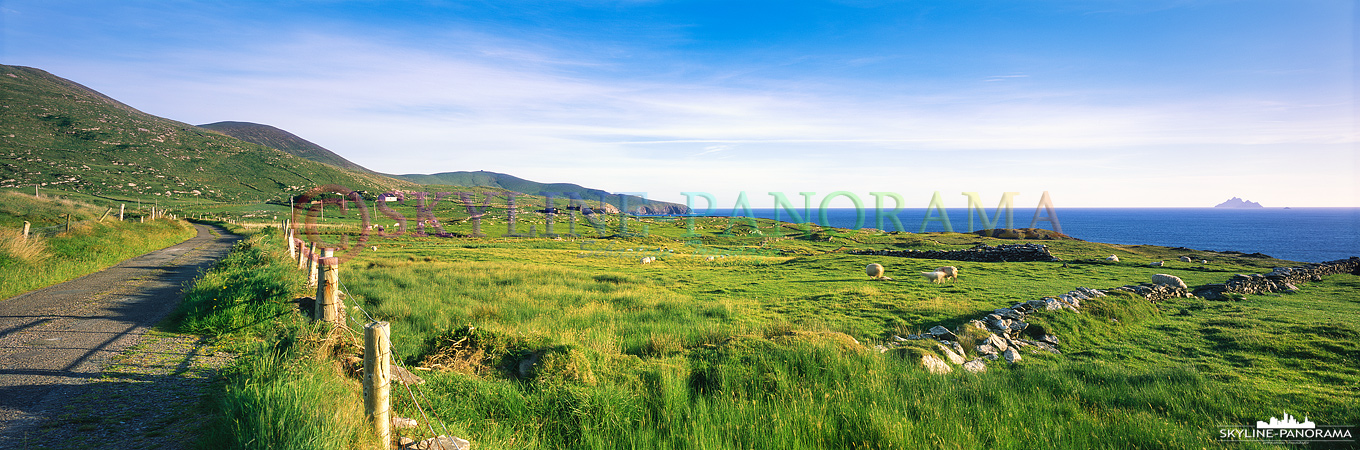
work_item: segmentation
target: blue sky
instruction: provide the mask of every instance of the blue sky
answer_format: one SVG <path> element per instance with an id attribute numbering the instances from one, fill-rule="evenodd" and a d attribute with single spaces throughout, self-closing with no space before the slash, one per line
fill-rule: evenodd
<path id="1" fill-rule="evenodd" d="M 979 192 L 985 204 L 999 200 L 1003 192 L 1018 192 L 1016 206 L 1032 207 L 1047 190 L 1056 206 L 1210 206 L 1236 195 L 1271 206 L 1360 206 L 1355 55 L 1357 12 L 1352 1 L 889 1 L 773 2 L 700 1 L 424 2 L 345 1 L 231 2 L 4 0 L 0 62 L 37 67 L 88 86 L 149 113 L 193 124 L 230 120 L 264 123 L 289 130 L 371 169 L 391 174 L 489 169 L 543 182 L 570 182 L 618 192 L 646 192 L 650 198 L 683 202 L 682 192 L 711 192 L 725 209 L 745 190 L 756 208 L 773 206 L 769 192 L 828 194 L 846 190 L 872 202 L 871 192 L 897 192 L 913 207 L 925 207 L 937 190 L 949 206 L 966 207 L 965 191 Z"/>

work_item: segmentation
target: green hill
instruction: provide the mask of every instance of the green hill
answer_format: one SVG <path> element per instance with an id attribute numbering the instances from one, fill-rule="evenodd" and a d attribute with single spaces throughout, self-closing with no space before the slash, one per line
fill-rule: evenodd
<path id="1" fill-rule="evenodd" d="M 246 122 L 223 121 L 210 124 L 198 125 L 198 127 L 218 132 L 245 141 L 284 151 L 284 152 L 310 160 L 324 163 L 350 170 L 362 172 L 373 172 L 368 169 L 350 161 L 327 149 L 284 130 L 268 125 Z"/>
<path id="2" fill-rule="evenodd" d="M 440 185 L 497 187 L 516 192 L 540 196 L 552 193 L 559 198 L 566 194 L 572 194 L 588 200 L 598 200 L 603 197 L 606 202 L 616 207 L 623 207 L 619 196 L 602 190 L 583 187 L 579 185 L 568 183 L 540 183 L 501 173 L 482 171 L 447 172 L 427 175 L 417 174 L 392 175 L 393 177 L 424 185 Z M 649 200 L 634 195 L 624 195 L 629 211 L 635 211 L 640 205 L 644 214 L 683 214 L 689 212 L 686 206 L 672 203 Z"/>
<path id="3" fill-rule="evenodd" d="M 337 184 L 358 190 L 386 190 L 417 187 L 411 183 L 374 174 L 339 168 L 179 122 L 147 114 L 81 85 L 35 68 L 0 65 L 0 93 L 5 100 L 0 112 L 0 154 L 6 158 L 0 169 L 0 187 L 54 190 L 120 200 L 151 199 L 165 203 L 203 199 L 234 202 L 285 199 L 288 195 L 326 184 Z"/>

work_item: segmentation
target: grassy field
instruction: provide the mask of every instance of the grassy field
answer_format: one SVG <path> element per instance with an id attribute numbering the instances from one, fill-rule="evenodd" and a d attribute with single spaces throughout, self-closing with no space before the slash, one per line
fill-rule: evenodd
<path id="1" fill-rule="evenodd" d="M 118 222 L 116 208 L 109 217 L 99 220 L 109 210 L 81 202 L 51 198 L 36 198 L 30 195 L 0 193 L 0 299 L 6 299 L 18 294 L 76 278 L 114 265 L 128 258 L 184 241 L 196 234 L 193 227 L 181 221 L 159 220 L 142 223 L 130 220 Z M 22 225 L 25 220 L 32 224 L 33 235 L 26 239 L 22 236 Z M 73 224 L 67 232 L 65 225 L 68 213 Z"/>
<path id="2" fill-rule="evenodd" d="M 1035 313 L 1029 322 L 1061 337 L 1063 355 L 1025 354 L 1020 364 L 991 363 L 986 374 L 929 375 L 916 361 L 932 347 L 919 343 L 881 354 L 874 346 L 896 334 L 918 333 L 940 323 L 952 328 L 993 309 L 1085 286 L 1099 289 L 1146 282 L 1153 273 L 1174 273 L 1193 286 L 1293 263 L 1238 254 L 1063 240 L 1042 240 L 1063 262 L 975 263 L 849 255 L 852 249 L 955 249 L 1017 242 L 953 233 L 912 234 L 800 228 L 766 221 L 733 224 L 725 218 L 699 218 L 691 229 L 684 219 L 628 219 L 630 233 L 620 233 L 618 216 L 602 220 L 603 234 L 587 223 L 578 224 L 579 236 L 497 237 L 507 226 L 504 215 L 487 218 L 480 239 L 372 234 L 361 246 L 356 217 L 327 213 L 322 239 L 352 245 L 340 273 L 355 318 L 367 313 L 392 323 L 395 358 L 428 380 L 414 392 L 437 429 L 470 439 L 480 448 L 1259 448 L 1263 444 L 1219 442 L 1222 429 L 1289 414 L 1336 426 L 1360 422 L 1356 360 L 1360 355 L 1360 277 L 1335 275 L 1286 295 L 1260 295 L 1233 302 L 1178 299 L 1154 304 L 1126 295 L 1085 302 L 1084 313 Z M 357 347 L 329 344 L 325 333 L 299 322 L 286 298 L 310 294 L 294 285 L 264 280 L 298 276 L 272 270 L 242 270 L 204 289 L 200 311 L 236 311 L 186 328 L 212 334 L 264 326 L 251 334 L 263 342 L 230 384 L 233 412 L 236 441 L 284 442 L 280 436 L 345 435 L 321 448 L 346 448 L 365 441 L 361 430 L 325 431 L 351 419 L 307 419 L 319 425 L 286 433 L 244 417 L 318 413 L 296 405 L 332 398 L 323 411 L 351 411 L 333 403 L 345 397 L 315 384 L 354 383 L 315 358 L 353 355 Z M 942 265 L 960 266 L 960 280 L 936 286 L 913 274 Z M 471 234 L 471 225 L 453 208 L 438 213 L 446 232 Z M 862 269 L 869 262 L 883 263 L 894 282 L 869 281 Z M 397 416 L 420 417 L 409 395 L 393 395 Z M 277 258 L 282 241 L 271 232 L 252 242 Z M 519 227 L 544 230 L 541 216 L 523 215 Z M 1209 264 L 1175 263 L 1181 254 Z M 277 362 L 277 358 L 302 359 L 296 367 Z M 1154 260 L 1168 260 L 1167 268 L 1146 267 Z M 1122 263 L 1103 262 L 1110 253 L 1120 255 Z M 414 219 L 416 210 L 393 210 Z"/>

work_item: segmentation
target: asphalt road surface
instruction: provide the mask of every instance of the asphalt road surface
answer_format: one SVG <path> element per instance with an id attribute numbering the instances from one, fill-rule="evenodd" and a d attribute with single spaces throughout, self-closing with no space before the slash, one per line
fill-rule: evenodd
<path id="1" fill-rule="evenodd" d="M 240 237 L 213 226 L 195 224 L 197 236 L 179 244 L 127 260 L 111 268 L 70 281 L 0 301 L 0 448 L 11 447 L 19 436 L 56 411 L 66 398 L 79 391 L 81 386 L 100 376 L 110 357 L 137 343 L 144 333 L 171 312 L 181 301 L 185 284 L 226 254 Z"/>

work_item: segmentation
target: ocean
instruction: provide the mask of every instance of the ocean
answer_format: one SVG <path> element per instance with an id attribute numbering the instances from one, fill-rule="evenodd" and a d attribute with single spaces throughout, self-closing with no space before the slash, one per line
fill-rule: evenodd
<path id="1" fill-rule="evenodd" d="M 1308 262 L 1320 262 L 1360 256 L 1360 208 L 1282 208 L 1240 209 L 1208 208 L 1055 208 L 1055 214 L 1063 233 L 1082 240 L 1116 244 L 1143 244 L 1217 251 L 1237 251 L 1247 253 L 1261 253 L 1281 259 Z M 968 229 L 968 209 L 951 208 L 946 210 L 954 232 L 965 232 L 984 228 L 975 212 L 973 230 Z M 905 232 L 919 232 L 928 209 L 904 209 L 897 214 Z M 826 218 L 831 226 L 850 228 L 855 227 L 856 209 L 827 209 Z M 1014 225 L 1019 228 L 1029 227 L 1034 209 L 1015 208 Z M 862 228 L 877 228 L 873 208 L 865 208 Z M 775 218 L 775 209 L 751 209 L 759 218 Z M 945 231 L 941 221 L 929 221 L 925 231 Z M 883 230 L 898 231 L 897 227 L 885 217 Z M 790 221 L 788 211 L 779 210 L 779 220 Z M 1049 222 L 1039 222 L 1037 228 L 1054 229 Z M 991 220 L 998 220 L 992 208 L 986 212 Z M 815 209 L 810 211 L 816 220 L 818 213 Z"/>

